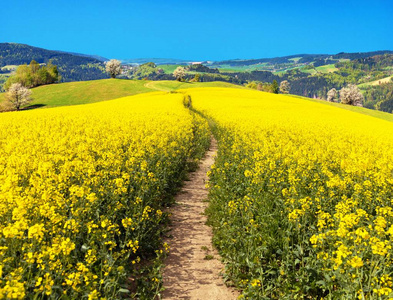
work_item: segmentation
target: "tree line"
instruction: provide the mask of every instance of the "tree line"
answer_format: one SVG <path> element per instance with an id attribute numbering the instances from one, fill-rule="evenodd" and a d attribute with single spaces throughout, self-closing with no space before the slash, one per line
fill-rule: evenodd
<path id="1" fill-rule="evenodd" d="M 24 106 L 31 102 L 33 100 L 30 88 L 36 87 L 42 85 L 54 83 L 60 81 L 61 77 L 56 66 L 49 61 L 49 63 L 45 65 L 39 65 L 36 61 L 32 60 L 29 65 L 21 65 L 17 67 L 15 74 L 8 78 L 8 79 L 4 86 L 6 90 L 5 98 L 5 102 L 1 104 L 0 111 L 20 110 Z M 121 73 L 121 62 L 117 60 L 111 60 L 105 63 L 105 71 L 113 78 L 114 78 Z"/>
<path id="2" fill-rule="evenodd" d="M 54 83 L 60 81 L 61 77 L 59 74 L 58 68 L 50 62 L 46 65 L 42 65 L 38 64 L 35 60 L 32 60 L 29 65 L 25 64 L 17 67 L 15 74 L 9 77 L 4 86 L 4 89 L 7 90 L 15 83 L 19 83 L 23 86 L 27 88 L 31 88 L 36 87 L 42 85 Z"/>
<path id="3" fill-rule="evenodd" d="M 0 43 L 0 67 L 8 65 L 20 65 L 27 64 L 33 60 L 41 64 L 48 64 L 50 62 L 58 67 L 58 70 L 61 76 L 60 82 L 80 81 L 100 79 L 109 78 L 105 70 L 105 64 L 101 61 L 94 58 L 82 56 L 56 51 L 48 50 L 21 44 L 5 43 Z"/>
<path id="4" fill-rule="evenodd" d="M 53 65 L 50 60 L 48 64 L 41 65 L 34 60 L 32 60 L 29 65 L 26 64 L 18 66 L 14 74 L 8 78 L 4 85 L 4 89 L 6 90 L 5 99 L 4 103 L 1 103 L 0 111 L 19 110 L 25 105 L 32 101 L 31 92 L 30 88 L 36 87 L 42 85 L 51 84 L 60 81 L 61 77 L 59 74 L 57 66 Z"/>

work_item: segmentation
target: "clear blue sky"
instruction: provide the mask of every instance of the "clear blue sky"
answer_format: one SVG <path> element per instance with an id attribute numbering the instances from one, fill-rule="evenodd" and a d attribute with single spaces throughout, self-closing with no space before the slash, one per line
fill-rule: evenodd
<path id="1" fill-rule="evenodd" d="M 9 0 L 0 2 L 0 42 L 17 42 L 54 50 L 60 50 L 100 55 L 109 58 L 139 58 L 144 57 L 167 58 L 177 58 L 197 60 L 218 60 L 234 58 L 256 58 L 280 56 L 303 53 L 322 53 L 359 52 L 377 50 L 393 50 L 393 0 L 385 0 L 296 1 L 254 0 L 234 1 L 208 0 L 179 0 L 152 1 L 114 0 L 110 1 L 96 0 Z"/>

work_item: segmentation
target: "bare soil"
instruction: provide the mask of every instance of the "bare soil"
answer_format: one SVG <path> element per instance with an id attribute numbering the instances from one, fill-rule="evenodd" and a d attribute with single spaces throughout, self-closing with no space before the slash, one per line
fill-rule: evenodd
<path id="1" fill-rule="evenodd" d="M 175 198 L 176 204 L 172 209 L 170 237 L 166 241 L 170 247 L 170 252 L 165 262 L 165 267 L 163 273 L 163 281 L 165 290 L 162 294 L 162 299 L 219 300 L 227 300 L 236 299 L 239 294 L 235 289 L 226 286 L 220 274 L 223 271 L 224 267 L 216 250 L 212 244 L 212 229 L 206 225 L 207 217 L 203 214 L 208 204 L 206 201 L 208 194 L 205 185 L 208 179 L 206 173 L 214 162 L 214 158 L 217 150 L 217 142 L 213 137 L 210 148 L 205 157 L 201 162 L 197 171 L 190 174 L 190 180 L 185 182 L 183 189 Z"/>

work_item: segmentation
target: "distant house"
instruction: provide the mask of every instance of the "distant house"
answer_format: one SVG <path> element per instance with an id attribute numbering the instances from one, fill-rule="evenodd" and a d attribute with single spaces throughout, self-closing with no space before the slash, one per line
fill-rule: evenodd
<path id="1" fill-rule="evenodd" d="M 130 65 L 121 65 L 121 74 L 125 75 L 129 73 L 129 71 L 133 69 L 134 68 Z"/>

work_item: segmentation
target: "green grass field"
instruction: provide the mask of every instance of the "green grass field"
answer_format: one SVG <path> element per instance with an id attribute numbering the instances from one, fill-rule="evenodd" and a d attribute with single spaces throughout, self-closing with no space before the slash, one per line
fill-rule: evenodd
<path id="1" fill-rule="evenodd" d="M 37 105 L 49 107 L 83 104 L 91 103 L 118 98 L 152 91 L 152 90 L 144 86 L 147 81 L 141 81 L 113 79 L 103 79 L 105 80 L 100 80 L 55 84 L 42 86 L 32 89 L 32 96 L 34 100 L 29 105 Z M 4 94 L 0 94 L 0 102 L 2 102 L 4 98 Z"/>
<path id="2" fill-rule="evenodd" d="M 154 81 L 110 79 L 105 79 L 101 80 L 86 81 L 55 84 L 37 87 L 32 89 L 32 96 L 34 100 L 28 106 L 47 107 L 54 107 L 61 106 L 85 104 L 108 100 L 144 93 L 151 92 L 159 90 L 164 91 L 172 91 L 177 89 L 181 89 L 197 87 L 237 87 L 242 88 L 244 87 L 222 82 L 208 82 L 192 83 L 172 81 Z M 0 104 L 4 99 L 4 93 L 0 93 Z"/>
<path id="3" fill-rule="evenodd" d="M 233 73 L 236 72 L 244 72 L 248 71 L 248 67 L 246 66 L 239 66 L 239 67 L 227 65 L 222 65 L 218 66 L 214 66 L 214 68 L 218 68 L 220 72 L 220 73 L 225 72 Z"/>
<path id="4" fill-rule="evenodd" d="M 327 64 L 329 65 L 325 65 L 317 67 L 313 69 L 306 69 L 303 67 L 298 68 L 302 71 L 302 72 L 313 75 L 313 74 L 320 73 L 328 73 L 333 72 L 338 70 L 335 66 L 334 64 Z"/>
<path id="5" fill-rule="evenodd" d="M 233 66 L 227 65 L 209 66 L 212 68 L 218 68 L 220 72 L 221 73 L 225 73 L 244 72 L 248 72 L 258 70 L 270 70 L 270 69 L 266 63 L 260 63 L 262 64 L 257 64 L 246 66 Z"/>
<path id="6" fill-rule="evenodd" d="M 231 68 L 227 67 L 229 68 L 219 68 L 219 72 L 222 73 L 232 73 L 239 72 L 238 70 Z"/>
<path id="7" fill-rule="evenodd" d="M 156 67 L 163 69 L 166 74 L 172 74 L 177 67 L 181 66 L 183 65 L 176 65 L 167 64 L 163 65 L 159 65 Z"/>
<path id="8" fill-rule="evenodd" d="M 329 65 L 325 65 L 312 69 L 305 70 L 303 66 L 289 66 L 278 71 L 272 72 L 277 75 L 282 74 L 290 70 L 295 69 L 300 69 L 302 72 L 310 74 L 316 74 L 317 72 L 324 73 L 335 72 L 333 71 L 339 70 L 333 65 L 335 64 L 327 64 Z M 226 65 L 222 65 L 218 66 L 220 72 L 248 72 L 256 70 L 263 70 L 272 71 L 272 66 L 269 67 L 267 64 L 254 64 L 256 65 L 245 66 L 241 66 L 237 67 Z M 292 58 L 294 59 L 289 59 L 295 63 L 301 58 Z"/>
<path id="9" fill-rule="evenodd" d="M 317 73 L 318 72 L 314 69 L 309 69 L 299 68 L 300 71 L 304 73 L 310 74 L 312 75 Z"/>
<path id="10" fill-rule="evenodd" d="M 328 73 L 333 72 L 338 70 L 339 69 L 335 67 L 335 64 L 327 64 L 329 65 L 325 65 L 317 67 L 316 68 L 317 71 L 323 73 Z"/>
<path id="11" fill-rule="evenodd" d="M 282 74 L 286 73 L 288 71 L 296 69 L 300 69 L 299 68 L 298 66 L 293 66 L 289 67 L 282 69 L 278 71 L 273 72 L 273 74 L 279 75 Z"/>
<path id="12" fill-rule="evenodd" d="M 365 83 L 358 85 L 359 88 L 363 88 L 369 86 L 374 86 L 379 85 L 383 83 L 387 83 L 391 81 L 393 81 L 393 76 L 388 76 L 390 77 L 387 77 L 373 81 Z"/>
<path id="13" fill-rule="evenodd" d="M 151 81 L 146 84 L 146 87 L 150 88 L 154 90 L 167 91 L 172 91 L 180 89 L 196 88 L 205 87 L 223 87 L 238 88 L 242 88 L 244 89 L 245 87 L 239 85 L 235 85 L 230 83 L 217 81 L 213 82 L 189 82 L 167 81 Z"/>
<path id="14" fill-rule="evenodd" d="M 289 60 L 295 62 L 293 63 L 298 63 L 298 61 L 303 57 L 297 57 L 288 59 Z"/>

